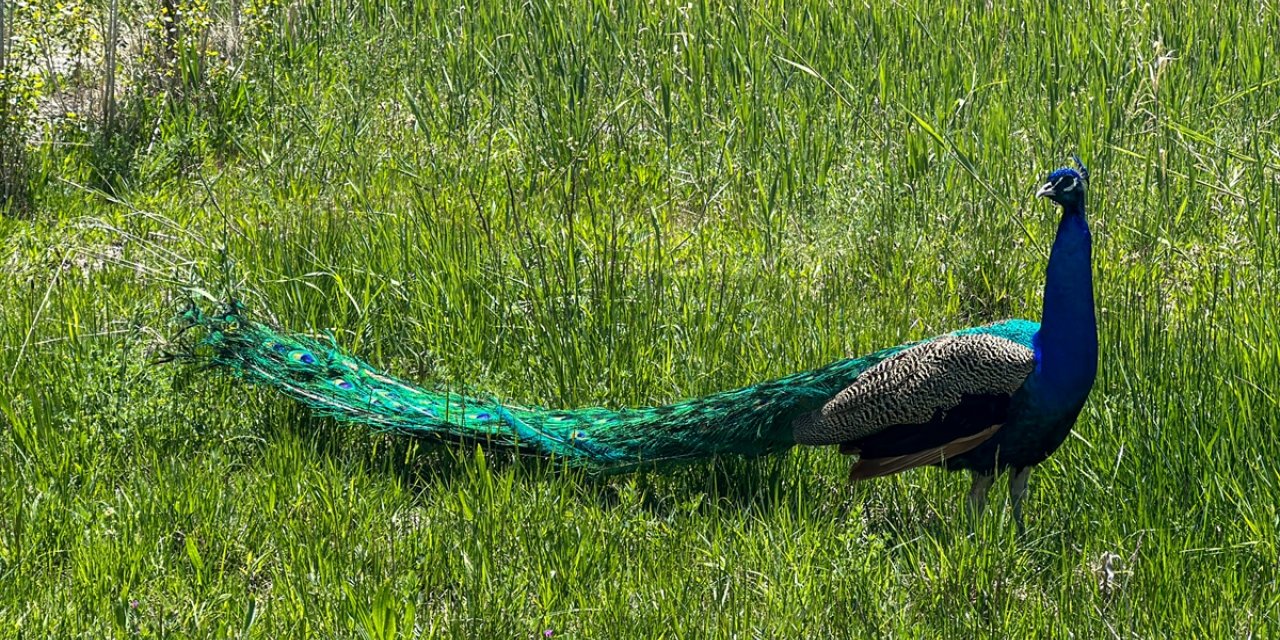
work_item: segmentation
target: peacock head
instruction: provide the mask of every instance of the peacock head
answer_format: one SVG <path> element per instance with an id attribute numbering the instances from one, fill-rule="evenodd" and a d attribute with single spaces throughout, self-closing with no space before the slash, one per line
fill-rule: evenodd
<path id="1" fill-rule="evenodd" d="M 1049 174 L 1045 182 L 1036 193 L 1036 197 L 1046 197 L 1061 206 L 1068 207 L 1083 204 L 1085 197 L 1087 184 L 1089 179 L 1089 173 L 1078 157 L 1072 156 L 1079 170 L 1067 167 L 1058 169 Z"/>

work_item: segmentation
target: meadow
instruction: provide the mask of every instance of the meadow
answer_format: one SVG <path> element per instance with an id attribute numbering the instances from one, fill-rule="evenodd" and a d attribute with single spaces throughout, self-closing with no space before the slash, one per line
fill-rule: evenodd
<path id="1" fill-rule="evenodd" d="M 780 2 L 244 0 L 86 3 L 6 0 L 0 204 L 0 638 L 194 638 L 845 638 L 1269 638 L 1280 632 L 1280 7 L 1261 2 Z M 1032 476 L 1025 537 L 1016 536 L 1003 480 L 981 520 L 964 517 L 968 477 L 930 468 L 849 486 L 847 459 L 828 447 L 752 459 L 724 458 L 668 471 L 602 477 L 512 455 L 410 440 L 313 417 L 283 398 L 210 373 L 158 362 L 184 301 L 242 300 L 253 315 L 285 329 L 323 337 L 404 378 L 478 388 L 514 402 L 556 407 L 650 405 L 729 389 L 965 326 L 1010 317 L 1037 318 L 1057 209 L 1031 194 L 1073 152 L 1088 162 L 1102 361 L 1098 381 L 1072 438 Z"/>

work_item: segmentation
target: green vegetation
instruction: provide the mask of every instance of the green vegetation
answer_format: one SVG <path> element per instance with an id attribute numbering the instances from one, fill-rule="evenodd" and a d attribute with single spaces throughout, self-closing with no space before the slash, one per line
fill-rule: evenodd
<path id="1" fill-rule="evenodd" d="M 1266 3 L 866 3 L 521 3 L 347 2 L 121 3 L 115 35 L 105 6 L 6 0 L 13 45 L 2 52 L 5 139 L 0 245 L 0 637 L 371 637 L 585 638 L 783 637 L 1271 637 L 1280 633 L 1280 81 L 1280 13 Z M 967 325 L 1012 316 L 1035 318 L 1057 210 L 1030 197 L 1041 178 L 1075 150 L 1090 164 L 1103 358 L 1099 382 L 1072 439 L 1033 476 L 1025 540 L 999 503 L 972 526 L 960 506 L 969 479 L 930 469 L 847 487 L 847 461 L 832 450 L 801 450 L 760 460 L 724 459 L 670 473 L 598 478 L 531 461 L 384 436 L 310 417 L 287 401 L 221 378 L 150 363 L 187 286 L 238 297 L 283 328 L 331 335 L 344 348 L 409 379 L 471 385 L 515 401 L 554 406 L 649 404 L 709 393 Z"/>

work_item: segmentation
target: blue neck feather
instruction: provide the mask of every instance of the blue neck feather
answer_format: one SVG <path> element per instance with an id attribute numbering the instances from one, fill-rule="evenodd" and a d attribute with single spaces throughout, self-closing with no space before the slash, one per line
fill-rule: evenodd
<path id="1" fill-rule="evenodd" d="M 1036 365 L 1034 386 L 1040 393 L 1040 400 L 1063 410 L 1073 409 L 1086 398 L 1095 378 L 1098 364 L 1098 345 L 1091 270 L 1091 237 L 1082 203 L 1064 208 L 1048 263 L 1041 326 L 1034 339 Z"/>

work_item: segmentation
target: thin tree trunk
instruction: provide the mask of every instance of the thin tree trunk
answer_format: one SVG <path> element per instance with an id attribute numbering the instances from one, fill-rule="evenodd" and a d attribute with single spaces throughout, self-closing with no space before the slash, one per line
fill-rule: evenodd
<path id="1" fill-rule="evenodd" d="M 105 77 L 103 101 L 103 119 L 104 131 L 109 138 L 113 132 L 115 113 L 115 92 L 116 56 L 118 33 L 118 0 L 111 0 L 108 29 L 105 45 L 105 66 L 104 73 Z"/>
<path id="2" fill-rule="evenodd" d="M 8 48 L 9 40 L 8 5 L 7 0 L 0 0 L 0 72 L 7 71 L 8 65 Z M 5 91 L 3 96 L 6 100 L 9 92 Z"/>
<path id="3" fill-rule="evenodd" d="M 164 64 L 167 70 L 172 74 L 169 81 L 169 89 L 171 93 L 179 84 L 178 52 L 179 22 L 177 0 L 161 0 L 163 14 L 167 16 L 168 20 L 163 26 L 164 32 L 164 53 L 166 57 Z"/>

